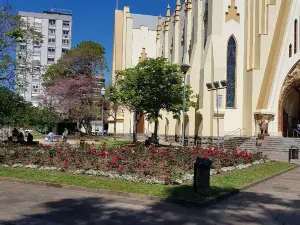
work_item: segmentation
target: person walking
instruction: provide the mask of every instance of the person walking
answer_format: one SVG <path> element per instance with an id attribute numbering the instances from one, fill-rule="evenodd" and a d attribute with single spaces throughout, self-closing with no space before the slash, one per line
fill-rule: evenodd
<path id="1" fill-rule="evenodd" d="M 66 143 L 67 142 L 68 132 L 68 131 L 65 127 L 63 134 L 62 138 L 63 136 L 63 143 Z"/>

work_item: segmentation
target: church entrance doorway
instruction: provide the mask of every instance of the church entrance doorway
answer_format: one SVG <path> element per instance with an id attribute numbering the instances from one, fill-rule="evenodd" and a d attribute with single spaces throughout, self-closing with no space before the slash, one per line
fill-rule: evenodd
<path id="1" fill-rule="evenodd" d="M 300 109 L 299 105 L 300 101 L 299 102 L 300 96 L 300 87 L 296 86 L 291 89 L 287 94 L 284 100 L 283 105 L 283 132 L 283 136 L 286 137 L 293 137 L 295 133 L 294 130 L 297 129 L 297 125 L 300 120 Z"/>
<path id="2" fill-rule="evenodd" d="M 278 131 L 281 132 L 284 137 L 292 137 L 297 135 L 295 129 L 297 129 L 297 124 L 300 124 L 300 61 L 298 61 L 288 74 L 285 79 L 281 91 L 279 99 L 278 116 Z"/>

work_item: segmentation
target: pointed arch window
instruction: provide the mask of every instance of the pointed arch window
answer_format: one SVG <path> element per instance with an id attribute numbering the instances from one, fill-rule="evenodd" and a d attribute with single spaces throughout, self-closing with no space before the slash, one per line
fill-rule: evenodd
<path id="1" fill-rule="evenodd" d="M 298 42 L 297 44 L 298 32 L 298 23 L 297 18 L 294 22 L 294 54 L 298 53 L 297 52 Z"/>
<path id="2" fill-rule="evenodd" d="M 293 57 L 292 56 L 292 44 L 290 44 L 289 47 L 289 58 Z"/>
<path id="3" fill-rule="evenodd" d="M 227 86 L 226 103 L 226 107 L 229 108 L 234 108 L 235 106 L 236 83 L 236 65 L 237 45 L 234 36 L 233 36 L 229 39 L 227 47 Z"/>
<path id="4" fill-rule="evenodd" d="M 208 0 L 206 0 L 205 4 L 204 19 L 203 18 L 204 22 L 203 20 L 204 24 L 204 48 L 205 48 L 208 36 Z"/>

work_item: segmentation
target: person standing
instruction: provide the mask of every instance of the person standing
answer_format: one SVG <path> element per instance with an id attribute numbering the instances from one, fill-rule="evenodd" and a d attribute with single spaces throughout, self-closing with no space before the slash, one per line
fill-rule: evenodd
<path id="1" fill-rule="evenodd" d="M 67 142 L 68 132 L 68 131 L 65 127 L 63 134 L 62 138 L 63 136 L 63 143 L 66 143 Z"/>

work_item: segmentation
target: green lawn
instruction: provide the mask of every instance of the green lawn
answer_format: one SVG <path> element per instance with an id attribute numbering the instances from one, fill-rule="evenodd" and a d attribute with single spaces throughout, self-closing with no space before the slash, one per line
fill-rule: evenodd
<path id="1" fill-rule="evenodd" d="M 279 172 L 295 166 L 293 164 L 278 162 L 270 162 L 268 163 L 254 166 L 250 168 L 212 177 L 211 183 L 211 189 L 199 190 L 199 194 L 194 194 L 191 186 L 189 185 L 172 186 L 162 185 L 152 185 L 105 178 L 91 177 L 80 175 L 76 175 L 59 172 L 52 172 L 24 169 L 0 168 L 0 177 L 5 177 L 48 182 L 59 184 L 65 184 L 93 188 L 97 188 L 109 190 L 115 190 L 125 192 L 150 195 L 167 198 L 176 198 L 190 200 L 203 200 L 218 196 L 223 193 L 242 187 L 251 183 Z"/>

